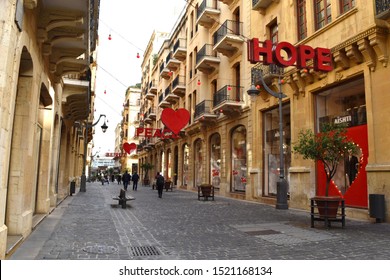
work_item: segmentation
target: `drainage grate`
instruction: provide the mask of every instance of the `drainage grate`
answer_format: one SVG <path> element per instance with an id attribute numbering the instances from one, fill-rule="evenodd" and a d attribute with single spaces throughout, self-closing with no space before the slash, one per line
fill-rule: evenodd
<path id="1" fill-rule="evenodd" d="M 93 254 L 111 254 L 117 252 L 117 248 L 113 246 L 100 245 L 96 244 L 96 245 L 84 247 L 82 250 L 85 252 Z"/>
<path id="2" fill-rule="evenodd" d="M 160 252 L 158 251 L 156 247 L 152 246 L 141 246 L 137 247 L 130 247 L 130 251 L 133 256 L 147 256 L 160 255 Z"/>
<path id="3" fill-rule="evenodd" d="M 281 234 L 281 232 L 273 230 L 261 230 L 257 231 L 246 231 L 247 234 L 255 236 L 264 235 Z"/>

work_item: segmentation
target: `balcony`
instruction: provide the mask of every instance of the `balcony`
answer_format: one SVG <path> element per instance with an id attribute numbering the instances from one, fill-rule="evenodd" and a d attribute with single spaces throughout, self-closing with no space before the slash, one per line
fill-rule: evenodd
<path id="1" fill-rule="evenodd" d="M 220 58 L 217 53 L 217 52 L 213 50 L 213 46 L 210 44 L 206 44 L 199 50 L 196 56 L 196 69 L 204 73 L 209 74 L 213 73 L 219 65 L 220 63 Z"/>
<path id="2" fill-rule="evenodd" d="M 144 121 L 146 124 L 150 124 L 154 121 L 153 120 L 150 116 L 148 112 L 147 111 L 144 115 Z"/>
<path id="3" fill-rule="evenodd" d="M 153 149 L 156 143 L 156 139 L 154 138 L 147 138 L 144 143 L 144 149 L 149 150 Z"/>
<path id="4" fill-rule="evenodd" d="M 214 46 L 214 50 L 219 52 L 228 57 L 232 57 L 234 55 L 238 52 L 242 52 L 243 44 L 244 42 L 242 22 L 227 20 L 221 26 L 214 34 L 213 37 Z"/>
<path id="5" fill-rule="evenodd" d="M 174 45 L 173 50 L 173 57 L 178 60 L 181 61 L 182 61 L 186 60 L 187 54 L 187 40 L 185 39 L 178 39 Z"/>
<path id="6" fill-rule="evenodd" d="M 179 75 L 173 80 L 172 85 L 172 93 L 180 97 L 184 97 L 185 95 L 186 89 L 185 80 L 185 76 L 179 76 Z"/>
<path id="7" fill-rule="evenodd" d="M 148 109 L 148 114 L 149 118 L 151 118 L 153 120 L 157 119 L 156 118 L 156 109 L 152 107 Z"/>
<path id="8" fill-rule="evenodd" d="M 252 81 L 253 81 L 255 85 L 262 85 L 260 76 L 262 75 L 264 81 L 267 86 L 271 85 L 274 79 L 277 78 L 284 73 L 284 68 L 278 66 L 274 64 L 266 65 L 261 64 L 263 63 L 259 63 L 252 67 L 251 72 Z"/>
<path id="9" fill-rule="evenodd" d="M 165 79 L 169 80 L 171 78 L 172 74 L 172 73 L 165 65 L 165 63 L 162 63 L 159 68 L 160 70 L 160 76 Z"/>
<path id="10" fill-rule="evenodd" d="M 171 71 L 176 71 L 180 66 L 180 64 L 181 62 L 173 56 L 173 52 L 170 52 L 166 58 L 166 68 L 167 68 Z"/>
<path id="11" fill-rule="evenodd" d="M 170 108 L 171 106 L 171 104 L 169 102 L 165 100 L 164 96 L 165 95 L 161 92 L 159 96 L 159 101 L 158 106 L 161 108 Z"/>
<path id="12" fill-rule="evenodd" d="M 152 93 L 156 95 L 157 93 L 157 83 L 153 80 L 154 81 L 150 81 L 149 86 L 149 92 Z"/>
<path id="13" fill-rule="evenodd" d="M 376 0 L 375 2 L 376 14 L 376 18 L 380 19 L 385 20 L 390 18 L 390 1 L 388 0 Z"/>
<path id="14" fill-rule="evenodd" d="M 213 0 L 204 0 L 200 5 L 197 10 L 197 19 L 196 23 L 206 28 L 211 28 L 214 24 L 218 23 L 220 14 L 219 4 L 217 1 Z"/>
<path id="15" fill-rule="evenodd" d="M 145 88 L 145 98 L 149 100 L 153 100 L 156 95 L 157 94 L 152 93 L 148 87 L 146 90 Z"/>
<path id="16" fill-rule="evenodd" d="M 258 10 L 261 14 L 265 14 L 265 10 L 270 6 L 272 2 L 278 3 L 281 1 L 279 0 L 252 0 L 252 9 L 254 10 Z"/>
<path id="17" fill-rule="evenodd" d="M 170 103 L 170 104 L 174 104 L 179 101 L 179 96 L 178 96 L 173 93 L 172 93 L 170 85 L 169 87 L 165 89 L 164 98 L 164 100 Z"/>
<path id="18" fill-rule="evenodd" d="M 211 123 L 215 122 L 217 118 L 217 114 L 216 114 L 212 111 L 213 107 L 213 100 L 204 100 L 195 106 L 197 107 L 195 107 L 194 121 L 198 121 L 202 123 Z"/>
<path id="19" fill-rule="evenodd" d="M 226 115 L 231 115 L 241 111 L 242 105 L 244 105 L 243 96 L 243 87 L 232 86 L 230 85 L 226 85 L 214 94 L 213 103 L 213 112 L 219 111 Z"/>

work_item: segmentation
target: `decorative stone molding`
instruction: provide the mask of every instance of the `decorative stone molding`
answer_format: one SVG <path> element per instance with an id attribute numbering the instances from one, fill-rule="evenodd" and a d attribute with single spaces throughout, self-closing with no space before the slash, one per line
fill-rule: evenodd
<path id="1" fill-rule="evenodd" d="M 38 0 L 24 0 L 23 4 L 26 9 L 33 9 L 37 7 L 37 4 Z"/>

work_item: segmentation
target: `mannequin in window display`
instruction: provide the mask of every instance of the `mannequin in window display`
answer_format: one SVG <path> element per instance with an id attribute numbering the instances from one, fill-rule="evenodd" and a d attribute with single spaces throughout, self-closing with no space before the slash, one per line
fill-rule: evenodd
<path id="1" fill-rule="evenodd" d="M 346 176 L 348 180 L 348 181 L 347 185 L 350 186 L 355 179 L 357 175 L 358 172 L 359 162 L 358 158 L 354 155 L 353 154 L 351 150 L 348 150 L 349 153 L 346 159 L 345 169 L 346 171 Z"/>

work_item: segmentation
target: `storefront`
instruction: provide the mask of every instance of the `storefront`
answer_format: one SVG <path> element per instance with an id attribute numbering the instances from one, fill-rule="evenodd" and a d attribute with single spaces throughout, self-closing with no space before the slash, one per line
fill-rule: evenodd
<path id="1" fill-rule="evenodd" d="M 345 155 L 343 161 L 339 163 L 338 170 L 331 183 L 331 187 L 330 194 L 343 196 L 347 206 L 367 208 L 367 175 L 365 170 L 368 159 L 368 138 L 367 133 L 366 100 L 364 88 L 364 78 L 360 76 L 334 87 L 315 93 L 316 125 L 316 130 L 318 133 L 321 124 L 329 122 L 339 124 L 343 123 L 347 125 L 347 135 L 357 146 L 357 153 Z M 322 167 L 318 166 L 317 183 L 318 188 L 317 193 L 321 195 L 324 191 L 325 174 Z"/>

